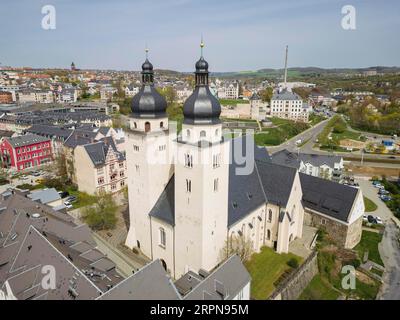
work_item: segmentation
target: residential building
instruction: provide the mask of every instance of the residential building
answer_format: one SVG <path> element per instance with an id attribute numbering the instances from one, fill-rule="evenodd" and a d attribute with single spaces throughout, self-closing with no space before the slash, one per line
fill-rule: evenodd
<path id="1" fill-rule="evenodd" d="M 109 192 L 113 193 L 118 192 L 126 185 L 127 177 L 127 169 L 125 157 L 122 153 L 118 151 L 113 140 L 110 136 L 109 138 L 104 138 L 97 142 L 77 146 L 74 151 L 74 166 L 77 186 L 79 190 L 90 194 L 94 194 L 102 192 Z"/>
<path id="2" fill-rule="evenodd" d="M 290 120 L 304 122 L 308 122 L 309 113 L 308 110 L 308 105 L 306 109 L 300 96 L 295 93 L 289 91 L 285 89 L 280 92 L 274 93 L 271 99 L 271 116 Z"/>
<path id="3" fill-rule="evenodd" d="M 52 208 L 38 201 L 33 201 L 15 191 L 7 191 L 0 196 L 0 300 L 82 300 L 95 299 L 119 283 L 123 279 L 116 269 L 116 265 L 96 248 L 96 243 L 88 226 L 82 224 L 77 225 L 69 215 L 58 213 Z M 48 275 L 53 269 L 54 273 L 56 286 L 42 286 L 42 281 L 48 281 Z"/>
<path id="4" fill-rule="evenodd" d="M 177 98 L 178 102 L 183 102 L 191 95 L 193 91 L 192 88 L 191 88 L 187 86 L 178 86 L 177 88 L 176 86 L 176 90 Z"/>
<path id="5" fill-rule="evenodd" d="M 115 94 L 119 91 L 115 88 L 111 87 L 106 86 L 108 87 L 102 87 L 100 90 L 100 99 L 103 101 L 111 101 L 113 98 L 114 94 Z"/>
<path id="6" fill-rule="evenodd" d="M 228 83 L 218 87 L 217 92 L 218 98 L 221 99 L 238 99 L 239 97 L 239 82 L 236 81 L 232 83 Z"/>
<path id="7" fill-rule="evenodd" d="M 19 103 L 53 103 L 54 99 L 52 91 L 40 90 L 24 89 L 26 90 L 22 90 L 17 93 Z"/>
<path id="8" fill-rule="evenodd" d="M 343 158 L 339 156 L 312 154 L 290 152 L 286 149 L 274 153 L 271 157 L 273 163 L 279 164 L 295 168 L 299 170 L 299 172 L 318 177 L 338 182 L 341 182 L 343 170 L 344 169 Z"/>
<path id="9" fill-rule="evenodd" d="M 4 91 L 0 91 L 0 104 L 6 104 L 13 103 L 13 99 L 12 94 L 11 92 Z"/>
<path id="10" fill-rule="evenodd" d="M 136 94 L 138 93 L 140 88 L 136 86 L 132 86 L 132 85 L 130 86 L 126 86 L 124 90 L 126 96 L 128 97 L 132 97 Z"/>
<path id="11" fill-rule="evenodd" d="M 52 153 L 52 148 L 50 139 L 32 134 L 10 138 L 2 138 L 0 146 L 0 150 L 3 168 L 7 168 L 18 171 L 36 168 L 44 164 L 51 162 L 53 158 Z"/>
<path id="12" fill-rule="evenodd" d="M 60 195 L 55 188 L 46 188 L 48 189 L 35 190 L 26 195 L 26 196 L 34 201 L 42 203 L 54 208 L 63 205 L 63 203 L 62 199 Z"/>

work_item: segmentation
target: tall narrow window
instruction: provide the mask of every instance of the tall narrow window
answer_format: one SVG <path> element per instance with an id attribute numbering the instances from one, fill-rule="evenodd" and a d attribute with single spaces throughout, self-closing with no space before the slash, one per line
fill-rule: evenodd
<path id="1" fill-rule="evenodd" d="M 270 240 L 271 236 L 271 232 L 268 228 L 267 233 L 267 240 Z"/>
<path id="2" fill-rule="evenodd" d="M 186 191 L 189 193 L 191 193 L 191 181 L 190 179 L 186 179 Z"/>
<path id="3" fill-rule="evenodd" d="M 200 133 L 200 136 L 201 138 L 206 137 L 206 131 L 202 130 Z"/>
<path id="4" fill-rule="evenodd" d="M 272 211 L 273 210 L 269 209 L 268 221 L 271 222 L 272 220 Z"/>
<path id="5" fill-rule="evenodd" d="M 193 156 L 188 154 L 185 154 L 185 166 L 191 168 L 193 167 Z"/>
<path id="6" fill-rule="evenodd" d="M 165 247 L 166 247 L 166 234 L 164 229 L 162 228 L 160 228 L 159 231 L 159 242 L 160 246 Z"/>
<path id="7" fill-rule="evenodd" d="M 214 178 L 214 192 L 217 192 L 218 190 L 219 185 L 218 187 L 219 181 L 217 177 L 215 180 Z"/>

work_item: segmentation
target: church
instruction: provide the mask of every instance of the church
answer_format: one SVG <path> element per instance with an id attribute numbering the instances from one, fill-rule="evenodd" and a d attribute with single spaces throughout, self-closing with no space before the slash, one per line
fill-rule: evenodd
<path id="1" fill-rule="evenodd" d="M 173 278 L 177 279 L 189 271 L 211 271 L 227 258 L 225 249 L 233 237 L 243 237 L 251 243 L 254 252 L 258 252 L 264 245 L 273 248 L 279 253 L 288 253 L 290 242 L 301 237 L 305 221 L 323 223 L 324 219 L 337 222 L 344 231 L 345 245 L 351 247 L 360 241 L 362 217 L 364 210 L 361 191 L 357 189 L 343 201 L 340 195 L 349 187 L 314 177 L 303 179 L 297 169 L 273 163 L 265 148 L 255 146 L 253 136 L 248 135 L 237 138 L 225 138 L 220 117 L 221 107 L 218 100 L 209 90 L 209 66 L 202 53 L 195 65 L 195 89 L 183 105 L 183 123 L 180 132 L 168 121 L 166 100 L 157 91 L 154 85 L 154 69 L 147 57 L 142 66 L 142 89 L 133 97 L 126 149 L 128 180 L 130 226 L 125 246 L 137 249 L 152 260 L 159 259 Z M 314 188 L 325 188 L 328 192 L 315 196 Z M 323 218 L 313 220 L 314 214 Z M 303 187 L 302 180 L 307 182 Z M 330 196 L 336 192 L 337 196 Z"/>

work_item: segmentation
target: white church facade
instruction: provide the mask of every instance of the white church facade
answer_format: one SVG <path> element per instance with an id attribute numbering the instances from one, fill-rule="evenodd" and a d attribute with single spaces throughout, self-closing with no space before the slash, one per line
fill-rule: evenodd
<path id="1" fill-rule="evenodd" d="M 256 147 L 252 135 L 229 140 L 224 139 L 220 117 L 221 106 L 208 87 L 209 80 L 208 64 L 202 56 L 196 64 L 195 89 L 183 106 L 184 120 L 180 134 L 169 124 L 166 112 L 167 103 L 154 87 L 153 65 L 146 59 L 142 67 L 142 89 L 133 97 L 126 152 L 128 175 L 130 226 L 126 242 L 128 248 L 136 248 L 153 260 L 159 259 L 175 280 L 190 270 L 196 272 L 200 270 L 211 271 L 227 258 L 224 249 L 233 237 L 244 237 L 251 241 L 254 251 L 258 252 L 262 246 L 272 247 L 279 253 L 287 253 L 292 241 L 302 236 L 305 209 L 303 205 L 303 192 L 299 173 L 296 169 L 273 163 L 265 149 Z M 358 221 L 362 214 L 349 212 Z"/>

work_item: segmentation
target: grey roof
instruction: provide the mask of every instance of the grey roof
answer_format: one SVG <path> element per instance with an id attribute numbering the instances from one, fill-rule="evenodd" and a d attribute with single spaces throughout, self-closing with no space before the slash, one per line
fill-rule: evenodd
<path id="1" fill-rule="evenodd" d="M 118 160 L 124 160 L 125 158 L 123 154 L 117 150 L 112 138 L 102 138 L 101 141 L 85 145 L 84 144 L 84 148 L 95 166 L 105 164 L 106 156 L 110 149 L 113 150 L 116 155 Z"/>
<path id="2" fill-rule="evenodd" d="M 71 299 L 70 286 L 78 294 L 77 299 L 89 299 L 96 298 L 101 292 L 105 292 L 112 286 L 122 280 L 116 271 L 114 263 L 95 249 L 96 244 L 92 237 L 90 229 L 85 225 L 77 225 L 73 222 L 73 218 L 68 215 L 55 211 L 49 206 L 36 202 L 15 192 L 2 193 L 0 200 L 0 208 L 4 208 L 0 213 L 0 289 L 7 280 L 11 285 L 11 289 L 18 299 Z M 41 268 L 38 273 L 33 283 L 30 271 L 43 265 L 51 265 L 55 267 L 57 277 L 56 282 L 59 286 L 54 290 L 42 290 L 40 284 Z M 92 251 L 97 255 L 95 260 Z"/>
<path id="3" fill-rule="evenodd" d="M 289 91 L 285 89 L 280 92 L 274 93 L 272 96 L 271 100 L 302 100 L 300 96 L 295 93 Z"/>
<path id="4" fill-rule="evenodd" d="M 13 148 L 25 146 L 27 146 L 38 143 L 43 142 L 49 141 L 49 139 L 38 135 L 33 134 L 29 134 L 27 135 L 10 138 L 6 138 L 6 140 L 10 143 Z"/>
<path id="5" fill-rule="evenodd" d="M 352 207 L 358 193 L 358 189 L 357 188 L 341 184 L 327 180 L 300 173 L 300 178 L 303 194 L 303 203 L 304 207 L 317 211 L 344 222 L 348 222 Z"/>
<path id="6" fill-rule="evenodd" d="M 339 156 L 328 155 L 310 154 L 302 153 L 296 154 L 298 153 L 291 152 L 285 149 L 275 153 L 271 157 L 273 163 L 275 163 L 295 168 L 299 169 L 301 161 L 312 164 L 314 166 L 319 167 L 325 164 L 334 169 L 334 164 L 340 162 L 342 158 Z"/>
<path id="7" fill-rule="evenodd" d="M 240 155 L 246 155 L 246 161 L 254 160 L 250 165 L 252 171 L 248 174 L 240 174 L 237 170 L 244 166 L 235 161 L 231 159 L 231 163 L 229 169 L 228 206 L 228 226 L 232 225 L 259 207 L 267 202 L 278 205 L 286 206 L 297 170 L 272 163 L 266 149 L 258 147 L 254 144 L 248 147 L 253 149 L 254 154 L 250 156 L 246 151 L 248 142 L 245 136 L 230 140 L 231 156 L 236 153 L 235 148 L 242 148 Z M 175 186 L 174 180 L 175 176 L 172 176 L 166 187 L 150 212 L 150 216 L 155 217 L 171 225 L 174 225 L 175 203 Z"/>
<path id="8" fill-rule="evenodd" d="M 233 255 L 223 263 L 189 292 L 184 298 L 186 300 L 229 300 L 234 298 L 251 280 L 250 275 L 237 255 Z"/>
<path id="9" fill-rule="evenodd" d="M 164 221 L 173 226 L 175 225 L 174 215 L 175 211 L 175 174 L 170 179 L 166 187 L 153 207 L 150 212 L 149 215 Z"/>
<path id="10" fill-rule="evenodd" d="M 59 139 L 65 141 L 71 134 L 73 130 L 67 129 L 61 127 L 49 125 L 45 125 L 35 124 L 25 131 L 27 132 L 51 138 L 54 138 Z"/>
<path id="11" fill-rule="evenodd" d="M 175 287 L 171 279 L 162 266 L 160 260 L 155 260 L 121 282 L 116 286 L 97 299 L 102 300 L 177 300 L 181 298 Z"/>
<path id="12" fill-rule="evenodd" d="M 255 92 L 254 92 L 250 98 L 250 100 L 261 100 L 260 96 Z"/>
<path id="13" fill-rule="evenodd" d="M 61 197 L 55 188 L 49 188 L 51 189 L 46 189 L 34 191 L 29 194 L 28 193 L 28 197 L 32 199 L 34 201 L 39 201 L 44 204 L 45 204 L 62 199 L 61 198 Z"/>

